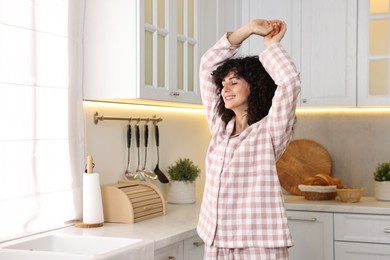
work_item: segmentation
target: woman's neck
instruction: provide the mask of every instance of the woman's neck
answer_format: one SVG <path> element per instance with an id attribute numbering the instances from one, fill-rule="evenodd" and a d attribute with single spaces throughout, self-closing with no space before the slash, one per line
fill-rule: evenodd
<path id="1" fill-rule="evenodd" d="M 241 133 L 243 131 L 249 126 L 248 123 L 248 116 L 246 112 L 245 113 L 239 114 L 235 116 L 235 124 L 234 129 L 232 135 L 237 135 Z"/>

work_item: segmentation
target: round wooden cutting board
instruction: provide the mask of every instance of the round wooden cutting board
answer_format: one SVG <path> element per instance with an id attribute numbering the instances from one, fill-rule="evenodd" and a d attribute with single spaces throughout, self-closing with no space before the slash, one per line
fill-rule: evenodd
<path id="1" fill-rule="evenodd" d="M 304 139 L 298 139 L 290 142 L 286 150 L 280 159 L 278 160 L 276 165 L 281 186 L 288 192 L 294 195 L 303 195 L 303 193 L 299 190 L 298 185 L 302 184 L 304 179 L 308 177 L 311 177 L 317 174 L 324 174 L 331 175 L 332 166 L 331 159 L 328 152 L 323 146 L 312 140 Z"/>

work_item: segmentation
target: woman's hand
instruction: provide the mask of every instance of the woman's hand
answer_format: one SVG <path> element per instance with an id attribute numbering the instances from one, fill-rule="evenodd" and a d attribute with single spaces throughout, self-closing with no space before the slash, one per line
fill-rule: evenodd
<path id="1" fill-rule="evenodd" d="M 266 47 L 269 47 L 271 44 L 280 42 L 284 36 L 287 29 L 285 22 L 278 20 L 273 20 L 272 23 L 273 30 L 271 30 L 268 34 L 264 36 L 264 43 Z"/>
<path id="2" fill-rule="evenodd" d="M 248 25 L 250 32 L 251 30 L 251 34 L 253 34 L 258 35 L 263 37 L 267 35 L 273 31 L 274 30 L 274 26 L 272 25 L 276 22 L 272 20 L 268 20 L 256 19 L 254 20 L 252 20 Z"/>
<path id="3" fill-rule="evenodd" d="M 232 32 L 227 34 L 228 39 L 231 44 L 234 45 L 239 45 L 244 41 L 250 36 L 254 34 L 254 35 L 258 35 L 263 37 L 267 35 L 273 31 L 274 29 L 273 25 L 274 21 L 270 20 L 255 19 L 246 24 Z"/>
<path id="4" fill-rule="evenodd" d="M 264 42 L 267 47 L 273 43 L 278 42 L 282 39 L 286 31 L 286 27 L 285 23 L 279 20 L 272 20 L 254 19 L 248 23 L 232 32 L 227 34 L 229 42 L 233 45 L 240 45 L 244 41 L 251 35 L 256 35 L 264 37 Z"/>

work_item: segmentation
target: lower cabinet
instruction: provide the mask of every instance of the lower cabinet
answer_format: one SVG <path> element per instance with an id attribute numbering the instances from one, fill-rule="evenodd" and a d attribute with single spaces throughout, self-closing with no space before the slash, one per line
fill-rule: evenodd
<path id="1" fill-rule="evenodd" d="M 184 259 L 187 260 L 202 260 L 204 255 L 204 243 L 200 238 L 199 236 L 194 236 L 185 240 L 184 241 Z"/>
<path id="2" fill-rule="evenodd" d="M 372 259 L 379 260 L 390 259 L 390 216 L 381 215 L 359 214 L 348 214 L 334 213 L 335 251 L 335 260 L 363 260 Z"/>
<path id="3" fill-rule="evenodd" d="M 184 240 L 170 245 L 159 249 L 155 251 L 154 258 L 156 260 L 203 260 L 204 245 L 203 241 L 197 235 Z"/>
<path id="4" fill-rule="evenodd" d="M 183 260 L 183 242 L 178 242 L 162 248 L 161 248 L 155 251 L 155 254 L 154 259 L 157 260 Z"/>
<path id="5" fill-rule="evenodd" d="M 290 259 L 293 260 L 334 260 L 333 249 L 333 213 L 288 210 L 287 212 L 289 227 L 292 234 L 294 245 L 295 246 L 289 249 Z"/>
<path id="6" fill-rule="evenodd" d="M 377 244 L 363 243 L 343 242 L 339 242 L 335 241 L 335 260 L 386 260 L 390 259 L 390 245 L 386 244 Z"/>

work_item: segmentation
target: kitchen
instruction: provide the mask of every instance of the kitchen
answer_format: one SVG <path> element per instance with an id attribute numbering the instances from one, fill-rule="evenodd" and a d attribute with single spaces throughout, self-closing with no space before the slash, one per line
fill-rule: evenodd
<path id="1" fill-rule="evenodd" d="M 365 74 L 360 71 L 359 63 L 351 57 L 350 51 L 356 55 L 357 44 L 352 45 L 352 50 L 347 48 L 350 39 L 367 39 L 366 35 L 360 36 L 364 31 L 359 28 L 361 21 L 357 25 L 357 17 L 363 8 L 357 9 L 370 1 L 345 1 L 343 5 L 335 1 L 326 1 L 327 5 L 340 7 L 337 15 L 338 19 L 356 19 L 355 24 L 345 21 L 343 29 L 352 34 L 342 38 L 344 55 L 337 65 L 346 66 L 345 71 L 353 74 L 339 75 L 335 79 L 325 83 L 311 93 L 303 90 L 300 105 L 297 112 L 297 122 L 294 134 L 295 139 L 312 139 L 324 146 L 332 157 L 332 174 L 351 187 L 364 187 L 364 196 L 370 197 L 374 196 L 374 186 L 373 173 L 378 163 L 388 161 L 390 157 L 389 145 L 390 141 L 390 100 L 388 91 L 380 101 L 371 101 L 367 98 L 362 98 L 364 94 L 361 76 Z M 96 112 L 103 116 L 138 117 L 161 117 L 162 121 L 158 123 L 160 130 L 160 168 L 165 172 L 168 166 L 179 157 L 190 157 L 201 169 L 202 175 L 196 181 L 197 203 L 201 198 L 204 180 L 204 156 L 210 139 L 202 108 L 199 104 L 187 104 L 183 107 L 166 107 L 155 103 L 146 105 L 140 104 L 125 104 L 121 102 L 96 102 L 87 97 L 83 105 L 85 122 L 86 154 L 94 155 L 95 169 L 100 175 L 101 184 L 108 184 L 123 179 L 127 161 L 126 130 L 127 121 L 100 121 L 96 124 L 93 119 Z M 322 67 L 315 71 L 310 65 L 308 46 L 301 47 L 307 52 L 300 53 L 300 47 L 293 44 L 302 41 L 295 38 L 310 39 L 310 29 L 299 31 L 299 22 L 311 23 L 309 18 L 295 19 L 293 15 L 311 11 L 321 17 L 315 10 L 323 10 L 323 6 L 310 6 L 305 0 L 295 4 L 275 0 L 273 4 L 263 1 L 239 1 L 232 1 L 227 2 L 215 1 L 203 7 L 201 0 L 199 4 L 201 17 L 199 30 L 207 30 L 199 36 L 199 49 L 196 53 L 200 55 L 227 30 L 231 30 L 243 21 L 258 17 L 273 18 L 277 16 L 285 19 L 289 27 L 285 43 L 301 70 L 312 75 L 318 75 L 318 71 L 325 71 Z M 156 164 L 155 144 L 153 138 L 149 140 L 148 167 L 152 169 Z M 86 76 L 91 75 L 96 81 L 91 81 L 91 85 L 97 88 L 98 81 L 107 82 L 99 79 L 99 70 L 89 72 L 85 71 Z M 334 44 L 334 38 L 330 37 L 318 39 L 313 37 L 313 43 Z M 166 197 L 170 186 L 153 181 Z M 137 160 L 135 146 L 133 145 L 131 161 L 134 166 Z M 251 46 L 243 46 L 244 51 L 257 50 L 255 43 Z M 336 50 L 331 44 L 322 58 Z M 340 88 L 329 88 L 333 85 L 343 86 L 342 93 L 339 92 Z M 134 66 L 135 62 L 131 64 L 121 63 L 121 66 Z M 116 67 L 107 61 L 106 66 Z M 355 30 L 347 30 L 351 28 L 346 26 L 355 26 Z M 94 59 L 104 59 L 104 54 Z M 157 246 L 162 248 L 167 245 L 162 243 Z M 170 80 L 178 75 L 167 76 Z M 346 56 L 351 64 L 345 62 Z M 313 50 L 313 56 L 319 55 Z M 373 108 L 373 104 L 382 106 Z M 328 87 L 330 92 L 323 92 Z M 370 106 L 366 102 L 373 102 Z M 333 61 L 331 66 L 337 63 Z"/>

